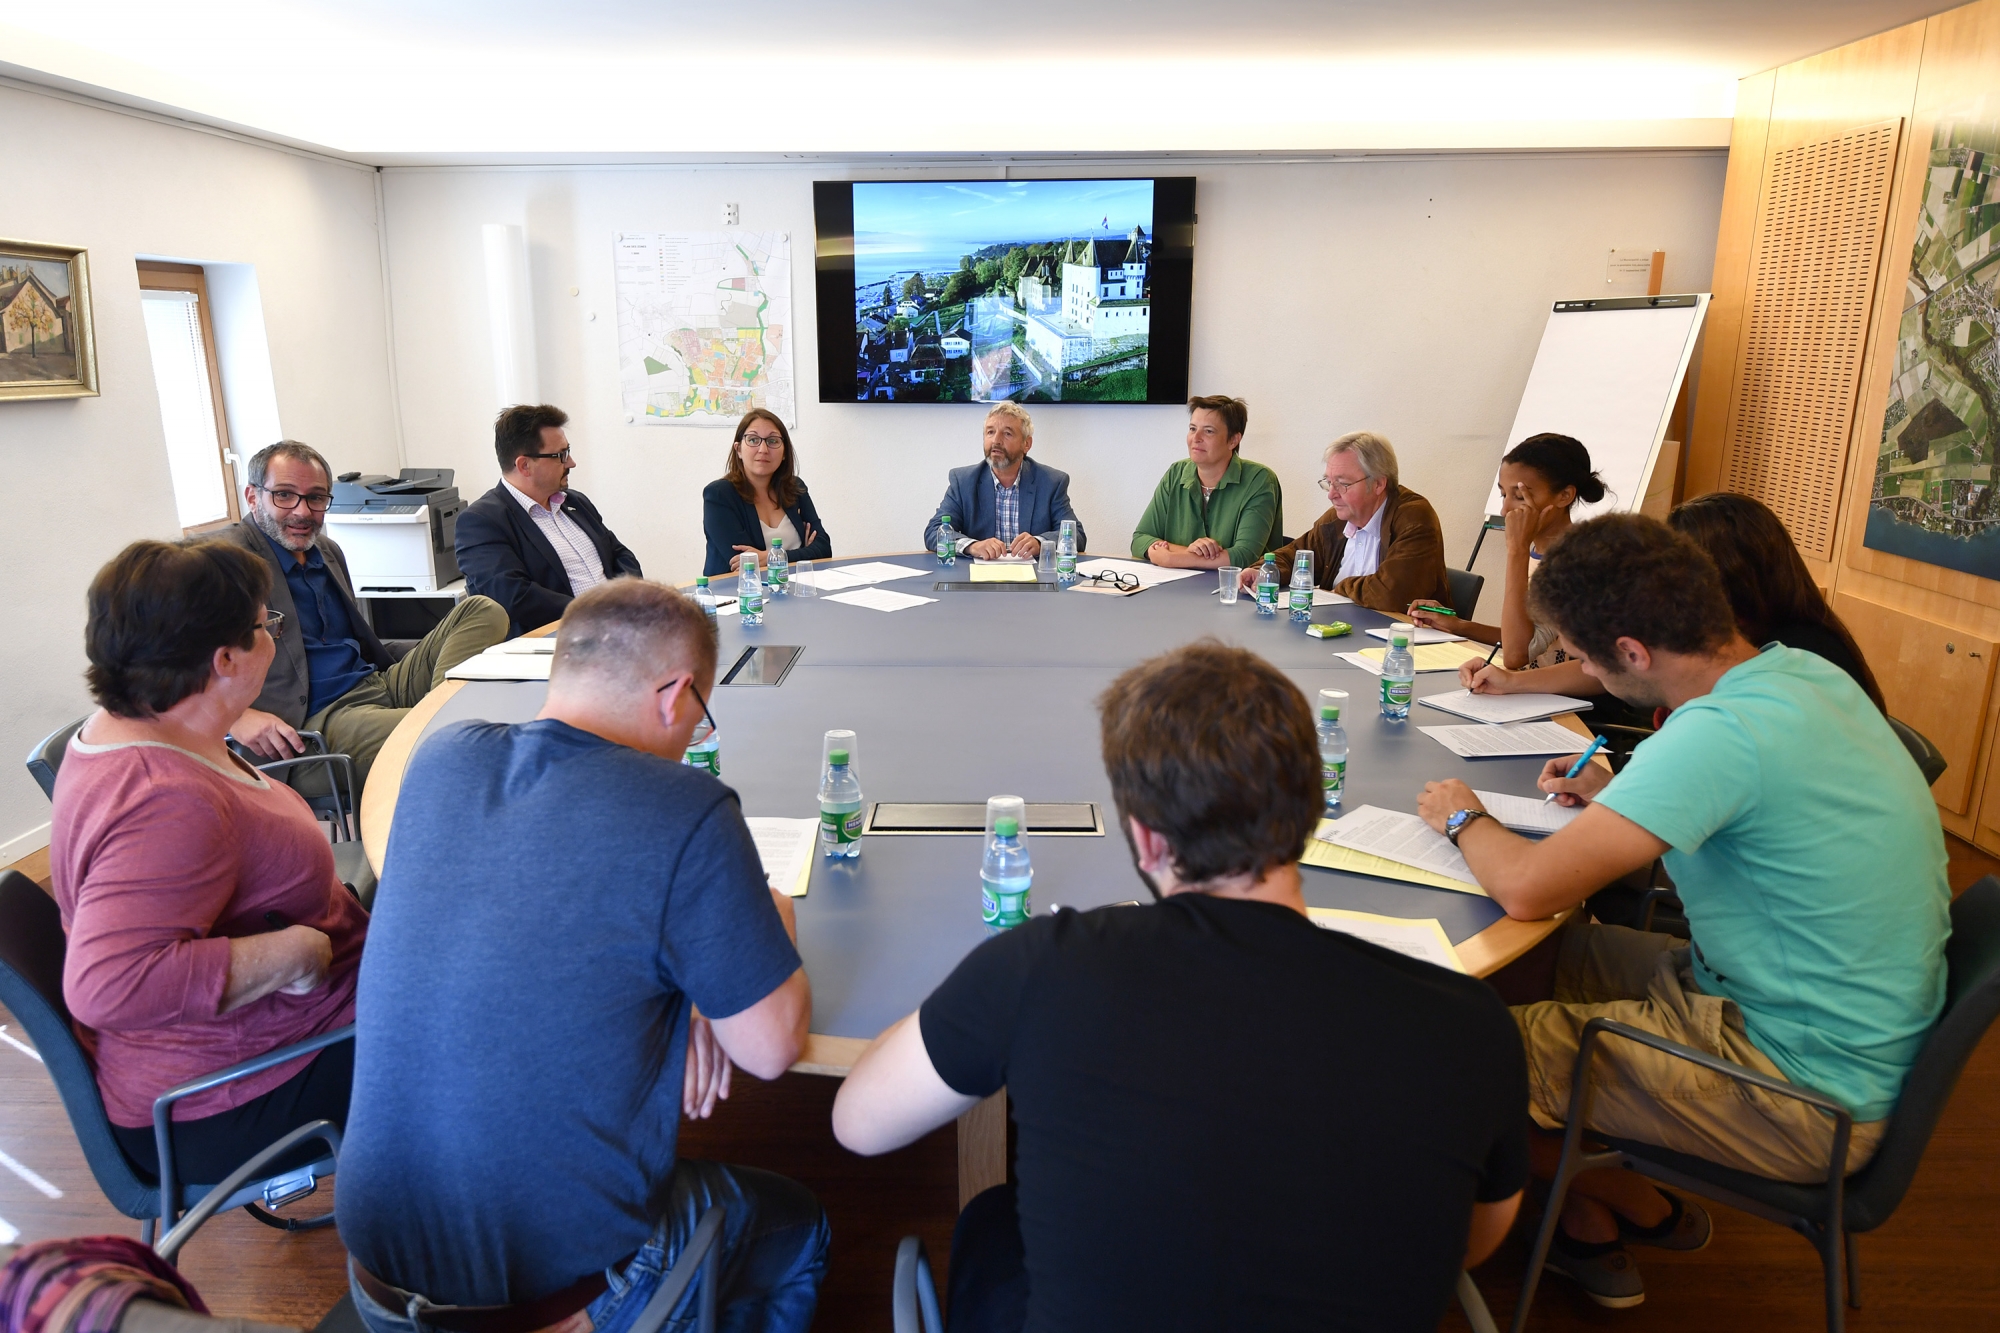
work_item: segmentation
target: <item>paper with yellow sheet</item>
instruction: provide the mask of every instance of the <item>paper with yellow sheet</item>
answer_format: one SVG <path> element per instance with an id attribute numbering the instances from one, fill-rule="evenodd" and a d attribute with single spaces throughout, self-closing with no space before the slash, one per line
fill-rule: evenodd
<path id="1" fill-rule="evenodd" d="M 1341 909 L 1309 908 L 1308 915 L 1316 926 L 1349 934 L 1384 948 L 1461 973 L 1466 970 L 1436 918 L 1411 919 L 1390 917 Z"/>
<path id="2" fill-rule="evenodd" d="M 812 856 L 816 847 L 819 819 L 813 818 L 745 817 L 770 888 L 795 898 L 806 896 L 809 885 Z"/>
<path id="3" fill-rule="evenodd" d="M 1411 650 L 1417 672 L 1456 671 L 1461 663 L 1467 660 L 1485 661 L 1490 652 L 1490 647 L 1466 642 L 1413 644 Z M 1387 648 L 1378 647 L 1337 654 L 1342 658 L 1379 675 Z"/>
<path id="4" fill-rule="evenodd" d="M 1323 820 L 1313 839 L 1308 840 L 1306 850 L 1301 859 L 1304 864 L 1483 896 L 1487 896 L 1485 890 L 1472 880 L 1468 870 L 1463 878 L 1352 846 L 1343 846 L 1326 836 L 1340 826 L 1334 820 Z"/>
<path id="5" fill-rule="evenodd" d="M 977 583 L 1032 583 L 1037 581 L 1036 568 L 1032 562 L 981 561 L 971 566 L 970 581 Z"/>

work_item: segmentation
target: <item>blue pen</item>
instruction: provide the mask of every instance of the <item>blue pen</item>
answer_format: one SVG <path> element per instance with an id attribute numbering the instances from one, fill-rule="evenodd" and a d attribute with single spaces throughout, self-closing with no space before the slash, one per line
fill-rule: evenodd
<path id="1" fill-rule="evenodd" d="M 1598 751 L 1608 743 L 1606 738 L 1600 734 L 1595 737 L 1591 744 L 1578 758 L 1565 775 L 1566 781 L 1575 779 Z M 1559 793 L 1552 792 L 1545 797 L 1544 804 L 1554 801 Z"/>

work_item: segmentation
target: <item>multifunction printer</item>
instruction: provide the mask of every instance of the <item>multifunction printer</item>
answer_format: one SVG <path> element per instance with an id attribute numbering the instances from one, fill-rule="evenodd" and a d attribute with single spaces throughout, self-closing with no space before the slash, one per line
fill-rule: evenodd
<path id="1" fill-rule="evenodd" d="M 466 505 L 455 486 L 453 469 L 405 468 L 397 475 L 343 473 L 333 484 L 333 498 L 326 517 L 329 534 L 342 548 L 357 595 L 437 592 L 462 578 L 455 556 L 456 521 Z"/>

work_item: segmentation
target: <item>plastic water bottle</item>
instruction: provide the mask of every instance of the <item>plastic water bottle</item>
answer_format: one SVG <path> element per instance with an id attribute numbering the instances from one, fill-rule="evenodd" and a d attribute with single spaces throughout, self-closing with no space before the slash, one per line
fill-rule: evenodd
<path id="1" fill-rule="evenodd" d="M 944 566 L 955 566 L 957 536 L 952 525 L 952 517 L 948 514 L 940 515 L 940 525 L 937 538 L 936 557 Z"/>
<path id="2" fill-rule="evenodd" d="M 1256 611 L 1259 616 L 1273 617 L 1275 613 L 1278 584 L 1278 574 L 1274 553 L 1266 553 L 1256 582 Z"/>
<path id="3" fill-rule="evenodd" d="M 1074 520 L 1063 520 L 1060 525 L 1057 545 L 1056 568 L 1056 581 L 1059 586 L 1067 586 L 1076 582 L 1077 578 L 1076 570 L 1077 558 Z"/>
<path id="4" fill-rule="evenodd" d="M 683 764 L 701 769 L 719 778 L 720 774 L 719 749 L 717 733 L 705 716 L 697 725 L 683 759 Z"/>
<path id="5" fill-rule="evenodd" d="M 1303 625 L 1310 621 L 1313 602 L 1314 581 L 1313 572 L 1313 552 L 1308 549 L 1300 549 L 1296 554 L 1289 592 L 1290 619 L 1293 623 Z"/>
<path id="6" fill-rule="evenodd" d="M 827 757 L 827 770 L 821 781 L 818 795 L 820 806 L 820 837 L 823 856 L 829 858 L 850 858 L 859 856 L 863 821 L 861 788 L 851 769 L 848 750 L 832 750 Z"/>
<path id="7" fill-rule="evenodd" d="M 718 629 L 717 598 L 710 589 L 709 580 L 705 574 L 697 577 L 693 600 L 703 611 L 711 629 Z"/>
<path id="8" fill-rule="evenodd" d="M 1021 839 L 1017 819 L 1003 816 L 997 820 L 983 859 L 981 902 L 982 921 L 989 935 L 1024 924 L 1031 911 L 1030 896 L 1033 874 L 1030 856 Z"/>
<path id="9" fill-rule="evenodd" d="M 789 568 L 788 559 L 781 539 L 774 538 L 771 542 L 768 570 L 768 579 L 772 596 L 785 596 L 789 590 Z"/>
<path id="10" fill-rule="evenodd" d="M 740 567 L 738 598 L 740 623 L 747 626 L 761 625 L 763 618 L 763 592 L 758 564 L 752 552 L 745 552 Z"/>
<path id="11" fill-rule="evenodd" d="M 1346 691 L 1324 689 L 1319 692 L 1319 721 L 1317 727 L 1318 745 L 1321 757 L 1324 809 L 1329 812 L 1337 811 L 1342 801 L 1348 756 L 1348 740 L 1340 721 L 1340 713 L 1348 698 Z"/>
<path id="12" fill-rule="evenodd" d="M 1394 627 L 1389 648 L 1384 656 L 1381 680 L 1381 712 L 1384 717 L 1394 720 L 1405 720 L 1409 715 L 1413 693 L 1415 670 L 1413 654 L 1410 650 L 1410 627 L 1398 625 Z"/>

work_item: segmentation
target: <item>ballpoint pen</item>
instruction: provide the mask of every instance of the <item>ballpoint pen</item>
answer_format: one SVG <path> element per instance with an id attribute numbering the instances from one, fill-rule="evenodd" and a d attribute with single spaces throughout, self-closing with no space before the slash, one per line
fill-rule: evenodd
<path id="1" fill-rule="evenodd" d="M 1595 737 L 1591 744 L 1576 760 L 1564 776 L 1567 781 L 1575 779 L 1598 751 L 1608 743 L 1606 738 L 1600 734 Z M 1551 792 L 1545 797 L 1544 804 L 1554 801 L 1559 793 Z"/>

